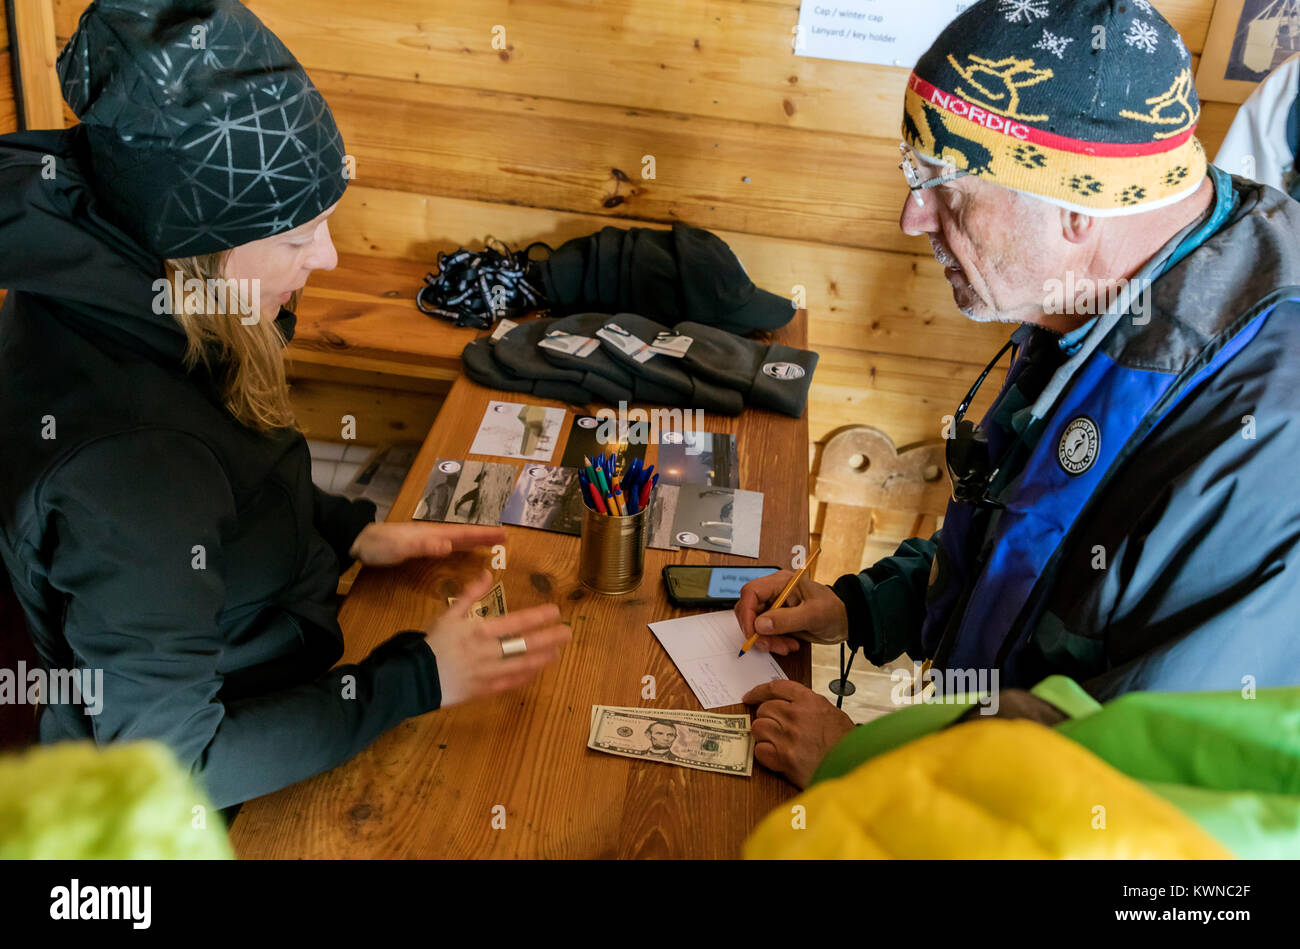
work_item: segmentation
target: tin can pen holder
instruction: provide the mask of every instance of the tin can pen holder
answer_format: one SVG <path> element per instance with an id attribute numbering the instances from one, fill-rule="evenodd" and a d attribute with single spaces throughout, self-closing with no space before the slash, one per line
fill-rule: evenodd
<path id="1" fill-rule="evenodd" d="M 624 516 L 604 515 L 584 506 L 580 541 L 579 578 L 583 585 L 598 593 L 609 595 L 625 594 L 634 590 L 639 586 L 643 577 L 648 522 L 647 517 L 648 506 L 635 514 Z"/>

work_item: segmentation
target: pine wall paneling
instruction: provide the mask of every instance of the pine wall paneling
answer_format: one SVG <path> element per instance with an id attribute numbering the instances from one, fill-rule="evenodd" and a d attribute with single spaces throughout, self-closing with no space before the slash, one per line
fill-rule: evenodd
<path id="1" fill-rule="evenodd" d="M 18 127 L 18 121 L 11 67 L 11 54 L 7 15 L 4 7 L 0 5 L 0 134 L 16 131 Z"/>

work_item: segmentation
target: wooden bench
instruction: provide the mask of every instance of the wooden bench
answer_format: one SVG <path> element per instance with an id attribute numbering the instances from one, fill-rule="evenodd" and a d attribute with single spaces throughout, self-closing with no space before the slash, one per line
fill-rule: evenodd
<path id="1" fill-rule="evenodd" d="M 342 440 L 343 418 L 352 417 L 357 442 L 377 445 L 394 441 L 421 441 L 432 425 L 447 392 L 460 373 L 460 352 L 475 332 L 420 313 L 413 299 L 434 261 L 380 258 L 341 253 L 337 269 L 312 274 L 299 305 L 295 337 L 286 352 L 286 368 L 291 382 L 294 405 L 307 437 L 330 441 Z"/>
<path id="2" fill-rule="evenodd" d="M 296 335 L 287 353 L 295 364 L 377 372 L 415 380 L 443 382 L 448 389 L 460 372 L 460 353 L 466 343 L 477 335 L 474 330 L 456 327 L 445 321 L 422 314 L 413 301 L 426 273 L 436 268 L 435 261 L 391 259 L 340 253 L 337 269 L 312 273 L 299 307 Z"/>

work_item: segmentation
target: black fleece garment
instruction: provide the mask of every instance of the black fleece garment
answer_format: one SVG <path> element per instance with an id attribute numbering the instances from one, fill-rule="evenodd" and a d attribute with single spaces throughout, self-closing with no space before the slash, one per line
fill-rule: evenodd
<path id="1" fill-rule="evenodd" d="M 583 386 L 608 403 L 616 405 L 620 401 L 649 403 L 688 407 L 685 396 L 681 391 L 658 385 L 646 377 L 632 373 L 611 357 L 602 346 L 598 346 L 586 356 L 579 356 L 543 347 L 540 352 L 553 365 L 584 372 Z M 557 331 L 573 335 L 596 338 L 596 333 L 611 317 L 606 313 L 583 313 L 548 321 L 547 332 Z"/>
<path id="2" fill-rule="evenodd" d="M 818 357 L 818 353 L 749 339 L 724 330 L 694 322 L 680 322 L 674 328 L 674 332 L 693 339 L 682 361 L 691 373 L 710 382 L 735 390 L 743 396 L 747 404 L 780 412 L 797 418 L 802 415 Z"/>
<path id="3" fill-rule="evenodd" d="M 39 723 L 42 741 L 161 739 L 205 787 L 215 807 L 222 808 L 278 789 L 343 763 L 401 720 L 438 708 L 441 697 L 436 660 L 419 631 L 400 632 L 356 665 L 334 666 L 344 652 L 334 593 L 354 538 L 375 515 L 373 503 L 332 496 L 313 486 L 308 448 L 301 434 L 287 431 L 268 437 L 238 424 L 222 405 L 213 379 L 182 364 L 186 338 L 170 314 L 154 312 L 163 265 L 105 218 L 83 175 L 83 128 L 0 136 L 0 285 L 9 289 L 0 317 L 0 552 L 46 668 L 103 670 L 102 712 L 95 716 L 76 704 L 47 706 Z M 42 177 L 46 155 L 55 156 L 56 177 Z M 282 309 L 278 324 L 291 335 L 293 316 Z"/>
<path id="4" fill-rule="evenodd" d="M 568 374 L 567 378 L 557 378 L 560 374 L 538 357 L 537 361 L 543 363 L 546 370 L 541 378 L 521 375 L 513 368 L 503 362 L 498 355 L 498 341 L 485 336 L 469 342 L 462 352 L 462 363 L 467 376 L 480 385 L 512 392 L 532 393 L 542 397 L 584 406 L 591 401 L 592 395 L 574 380 L 582 377 L 577 373 Z M 512 329 L 511 333 L 520 332 L 528 323 Z"/>
<path id="5" fill-rule="evenodd" d="M 743 412 L 744 402 L 740 392 L 714 384 L 706 379 L 694 376 L 682 365 L 682 359 L 658 353 L 641 362 L 607 338 L 602 338 L 601 345 L 613 360 L 636 376 L 647 380 L 657 386 L 677 391 L 686 398 L 685 405 L 732 417 Z M 641 342 L 648 344 L 653 342 L 659 334 L 670 332 L 667 328 L 644 317 L 629 313 L 620 313 L 609 318 L 606 323 L 607 330 L 613 327 L 620 328 Z"/>

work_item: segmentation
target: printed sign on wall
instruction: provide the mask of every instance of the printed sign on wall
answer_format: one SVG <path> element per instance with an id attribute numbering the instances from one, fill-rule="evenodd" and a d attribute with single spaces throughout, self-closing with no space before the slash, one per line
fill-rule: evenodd
<path id="1" fill-rule="evenodd" d="M 950 0 L 803 0 L 794 39 L 795 55 L 911 68 L 949 22 L 973 3 Z M 1029 0 L 1030 6 L 1042 0 Z"/>

